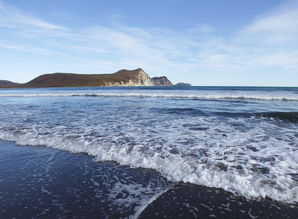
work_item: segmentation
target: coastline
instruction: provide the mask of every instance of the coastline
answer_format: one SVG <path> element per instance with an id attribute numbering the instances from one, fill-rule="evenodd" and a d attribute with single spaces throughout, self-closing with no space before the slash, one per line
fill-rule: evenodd
<path id="1" fill-rule="evenodd" d="M 213 188 L 191 184 L 175 183 L 168 181 L 155 171 L 138 168 L 134 169 L 127 166 L 121 166 L 114 162 L 98 162 L 88 155 L 71 153 L 49 148 L 37 146 L 19 146 L 14 143 L 0 140 L 0 172 L 3 177 L 0 181 L 1 210 L 0 214 L 1 218 L 23 217 L 52 216 L 70 217 L 72 216 L 94 218 L 101 218 L 105 215 L 111 217 L 133 218 L 137 215 L 141 218 L 185 217 L 190 218 L 203 217 L 240 218 L 294 218 L 298 213 L 298 206 L 285 204 L 267 199 L 263 200 L 248 200 L 243 197 L 232 194 L 221 189 Z M 107 181 L 101 185 L 103 179 Z"/>

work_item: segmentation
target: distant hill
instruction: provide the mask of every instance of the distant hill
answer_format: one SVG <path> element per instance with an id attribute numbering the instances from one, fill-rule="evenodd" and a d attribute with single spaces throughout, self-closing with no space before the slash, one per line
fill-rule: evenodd
<path id="1" fill-rule="evenodd" d="M 10 87 L 20 85 L 17 83 L 5 80 L 0 80 L 0 88 L 3 87 Z"/>
<path id="2" fill-rule="evenodd" d="M 0 87 L 10 87 L 31 88 L 54 87 L 97 87 L 120 86 L 170 86 L 173 84 L 164 76 L 151 79 L 148 74 L 144 72 L 141 68 L 133 70 L 128 70 L 124 69 L 112 74 L 86 74 L 64 73 L 58 73 L 46 74 L 39 76 L 32 80 L 26 83 L 22 84 L 13 84 L 0 85 Z"/>

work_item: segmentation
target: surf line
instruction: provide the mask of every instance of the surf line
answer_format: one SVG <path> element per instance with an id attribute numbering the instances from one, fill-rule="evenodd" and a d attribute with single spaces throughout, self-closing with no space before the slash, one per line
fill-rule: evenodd
<path id="1" fill-rule="evenodd" d="M 128 218 L 131 219 L 138 219 L 138 218 L 141 214 L 147 207 L 161 196 L 164 194 L 176 185 L 178 183 L 174 183 L 172 184 L 167 188 L 165 190 L 158 193 L 151 198 L 145 203 L 139 207 L 135 213 L 135 214 L 132 215 Z"/>

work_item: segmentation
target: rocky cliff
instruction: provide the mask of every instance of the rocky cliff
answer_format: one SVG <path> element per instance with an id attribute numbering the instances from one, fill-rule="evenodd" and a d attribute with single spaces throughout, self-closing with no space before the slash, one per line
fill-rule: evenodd
<path id="1" fill-rule="evenodd" d="M 105 86 L 154 86 L 154 84 L 148 74 L 143 71 L 143 69 L 139 68 L 135 70 L 121 70 L 112 75 L 117 76 L 119 80 L 106 83 Z"/>
<path id="2" fill-rule="evenodd" d="M 173 86 L 172 82 L 169 80 L 168 79 L 166 76 L 162 76 L 160 77 L 155 77 L 150 80 L 152 80 L 154 85 L 157 86 Z"/>

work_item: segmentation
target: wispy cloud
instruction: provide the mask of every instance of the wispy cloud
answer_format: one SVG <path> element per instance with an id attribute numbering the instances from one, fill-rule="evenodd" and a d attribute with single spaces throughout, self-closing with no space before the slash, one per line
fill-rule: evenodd
<path id="1" fill-rule="evenodd" d="M 0 26 L 9 27 L 14 27 L 18 28 L 21 26 L 34 27 L 44 29 L 62 29 L 63 27 L 59 25 L 52 24 L 43 20 L 33 16 L 12 6 L 7 6 L 6 4 L 5 6 L 3 2 L 0 2 Z"/>
<path id="2" fill-rule="evenodd" d="M 20 51 L 29 52 L 41 55 L 52 55 L 53 53 L 52 51 L 44 48 L 31 46 L 22 45 L 10 44 L 1 44 L 0 42 L 0 48 L 2 48 L 14 50 Z"/>
<path id="3" fill-rule="evenodd" d="M 298 6 L 297 2 L 290 1 L 268 13 L 258 16 L 250 23 L 244 27 L 237 33 L 236 32 L 233 44 L 238 47 L 240 55 L 238 58 L 239 62 L 252 66 L 280 67 L 286 70 L 289 69 L 298 71 L 298 17 Z"/>
<path id="4" fill-rule="evenodd" d="M 298 32 L 298 2 L 292 2 L 287 4 L 283 5 L 271 12 L 263 15 L 258 16 L 253 22 L 244 27 L 241 33 L 242 35 L 259 41 L 263 43 L 282 43 L 297 42 Z"/>

